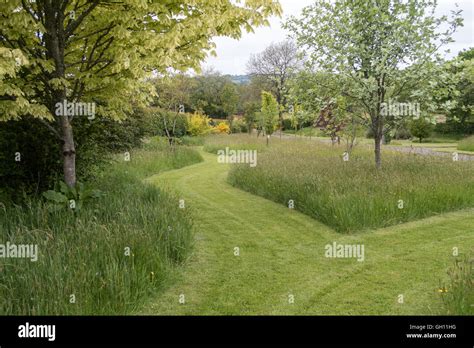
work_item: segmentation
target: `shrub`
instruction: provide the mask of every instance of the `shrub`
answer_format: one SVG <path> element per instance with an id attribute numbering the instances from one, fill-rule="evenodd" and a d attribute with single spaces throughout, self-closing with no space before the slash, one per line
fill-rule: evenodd
<path id="1" fill-rule="evenodd" d="M 470 136 L 462 140 L 458 143 L 457 149 L 463 151 L 473 151 L 474 153 L 474 136 Z"/>
<path id="2" fill-rule="evenodd" d="M 404 126 L 400 126 L 402 127 L 397 128 L 394 134 L 393 138 L 399 140 L 406 139 L 410 139 L 412 136 L 408 128 Z"/>
<path id="3" fill-rule="evenodd" d="M 23 199 L 23 194 L 38 194 L 52 187 L 57 181 L 62 179 L 61 149 L 55 135 L 38 119 L 25 116 L 16 121 L 0 122 L 0 191 L 4 197 L 8 197 L 16 201 Z M 142 139 L 147 133 L 149 126 L 147 115 L 142 109 L 136 109 L 133 115 L 121 122 L 99 117 L 93 120 L 79 117 L 74 119 L 74 135 L 76 146 L 76 166 L 77 176 L 80 181 L 92 180 L 94 176 L 108 161 L 110 152 L 122 152 L 141 145 Z M 21 161 L 15 161 L 15 153 L 20 153 Z"/>
<path id="4" fill-rule="evenodd" d="M 372 127 L 368 127 L 365 133 L 365 137 L 369 139 L 374 139 L 374 133 Z"/>
<path id="5" fill-rule="evenodd" d="M 410 126 L 409 127 L 411 134 L 415 137 L 419 138 L 419 142 L 421 143 L 423 138 L 428 138 L 433 130 L 433 124 L 421 117 L 420 118 L 414 119 L 410 122 Z"/>
<path id="6" fill-rule="evenodd" d="M 187 123 L 186 114 L 162 109 L 158 108 L 146 108 L 146 114 L 148 118 L 148 124 L 147 131 L 146 135 L 151 136 L 168 136 L 168 135 L 172 138 L 178 138 L 184 136 L 186 132 Z"/>
<path id="7" fill-rule="evenodd" d="M 215 128 L 214 127 L 216 133 L 223 134 L 229 134 L 230 132 L 230 128 L 227 122 L 221 121 L 223 122 L 219 122 Z"/>
<path id="8" fill-rule="evenodd" d="M 291 119 L 287 118 L 284 118 L 282 121 L 282 126 L 283 130 L 293 130 Z"/>
<path id="9" fill-rule="evenodd" d="M 210 119 L 205 115 L 204 115 L 197 112 L 187 117 L 187 133 L 192 136 L 199 136 L 208 134 L 212 129 L 210 125 Z"/>
<path id="10" fill-rule="evenodd" d="M 243 120 L 238 119 L 234 119 L 232 123 L 231 124 L 230 132 L 233 133 L 244 133 L 248 131 L 248 128 L 246 124 Z"/>
<path id="11" fill-rule="evenodd" d="M 54 182 L 59 176 L 55 173 L 60 173 L 62 169 L 60 154 L 60 147 L 58 142 L 49 130 L 37 119 L 29 117 L 25 117 L 16 121 L 0 122 L 0 192 L 2 192 L 3 200 L 12 199 L 17 202 L 23 199 L 23 193 L 31 194 L 43 191 L 51 187 Z M 83 163 L 78 163 L 79 166 Z"/>
<path id="12" fill-rule="evenodd" d="M 383 134 L 383 140 L 384 144 L 389 144 L 391 142 L 392 138 L 392 136 L 389 131 L 385 131 Z"/>

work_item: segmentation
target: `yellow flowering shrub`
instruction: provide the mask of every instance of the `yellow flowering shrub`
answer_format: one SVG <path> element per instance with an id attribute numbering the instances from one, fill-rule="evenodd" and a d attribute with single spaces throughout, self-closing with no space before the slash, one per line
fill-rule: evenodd
<path id="1" fill-rule="evenodd" d="M 230 132 L 230 126 L 225 122 L 219 122 L 217 126 L 214 128 L 216 133 L 223 134 L 221 133 L 229 134 Z"/>
<path id="2" fill-rule="evenodd" d="M 187 133 L 191 135 L 192 136 L 198 136 L 208 134 L 212 129 L 211 125 L 210 124 L 210 119 L 205 115 L 204 115 L 197 112 L 187 117 Z"/>

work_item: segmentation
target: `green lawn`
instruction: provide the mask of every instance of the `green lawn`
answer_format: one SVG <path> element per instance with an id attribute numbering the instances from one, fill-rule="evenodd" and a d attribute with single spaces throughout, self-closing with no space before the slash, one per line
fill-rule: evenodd
<path id="1" fill-rule="evenodd" d="M 169 187 L 177 191 L 194 213 L 197 227 L 194 252 L 187 266 L 175 274 L 174 285 L 148 303 L 138 314 L 173 315 L 318 314 L 324 315 L 359 314 L 431 314 L 442 313 L 441 302 L 437 290 L 441 281 L 447 280 L 446 270 L 453 263 L 452 248 L 457 246 L 463 255 L 474 243 L 474 209 L 469 209 L 368 232 L 349 235 L 343 235 L 307 216 L 278 204 L 235 188 L 226 183 L 229 165 L 217 163 L 215 155 L 202 152 L 204 162 L 151 177 L 150 181 L 161 187 Z M 324 246 L 332 242 L 365 245 L 365 262 L 359 262 L 354 259 L 332 259 L 324 257 Z M 180 294 L 185 295 L 185 304 L 179 304 Z M 401 293 L 404 297 L 403 305 L 396 301 Z M 240 248 L 240 256 L 234 256 L 234 247 Z M 289 303 L 289 295 L 294 295 L 294 303 Z"/>

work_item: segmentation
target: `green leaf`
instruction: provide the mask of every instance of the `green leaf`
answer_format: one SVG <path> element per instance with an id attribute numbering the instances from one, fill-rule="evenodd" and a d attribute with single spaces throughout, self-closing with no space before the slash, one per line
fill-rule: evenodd
<path id="1" fill-rule="evenodd" d="M 66 203 L 68 200 L 67 196 L 59 192 L 53 191 L 54 190 L 49 190 L 45 192 L 44 191 L 43 196 L 49 201 L 51 201 L 57 203 Z"/>

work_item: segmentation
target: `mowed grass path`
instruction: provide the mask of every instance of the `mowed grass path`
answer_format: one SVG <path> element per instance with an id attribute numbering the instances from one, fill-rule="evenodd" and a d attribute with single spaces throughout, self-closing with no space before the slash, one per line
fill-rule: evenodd
<path id="1" fill-rule="evenodd" d="M 216 156 L 203 152 L 204 162 L 148 178 L 157 185 L 170 187 L 179 192 L 187 207 L 193 210 L 197 227 L 194 252 L 187 265 L 177 271 L 174 285 L 152 299 L 139 314 L 166 315 L 264 315 L 290 314 L 313 315 L 387 314 L 436 314 L 441 312 L 441 301 L 437 292 L 440 280 L 446 280 L 446 269 L 453 264 L 452 248 L 457 246 L 462 254 L 474 245 L 474 210 L 455 212 L 375 231 L 343 236 L 315 220 L 288 208 L 230 186 L 226 181 L 229 165 L 217 164 Z M 331 259 L 324 256 L 324 245 L 332 242 L 365 245 L 365 261 L 359 262 L 355 259 Z M 404 304 L 397 303 L 399 293 L 404 295 Z M 185 304 L 178 303 L 180 294 L 185 295 Z M 234 256 L 234 247 L 240 248 L 240 256 Z M 289 295 L 294 296 L 294 303 L 289 303 Z"/>

